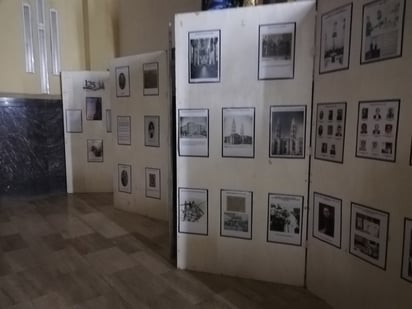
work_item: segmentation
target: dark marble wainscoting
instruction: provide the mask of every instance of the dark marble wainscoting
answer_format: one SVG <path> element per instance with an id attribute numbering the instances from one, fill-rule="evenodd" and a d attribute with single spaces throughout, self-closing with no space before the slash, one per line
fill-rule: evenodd
<path id="1" fill-rule="evenodd" d="M 54 100 L 19 98 L 0 98 L 0 195 L 22 195 L 45 194 L 59 192 L 66 192 L 66 180 L 63 113 L 62 100 Z"/>

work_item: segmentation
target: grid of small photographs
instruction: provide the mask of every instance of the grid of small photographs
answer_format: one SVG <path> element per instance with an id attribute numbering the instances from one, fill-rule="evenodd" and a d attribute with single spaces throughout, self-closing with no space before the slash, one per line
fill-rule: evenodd
<path id="1" fill-rule="evenodd" d="M 190 188 L 184 188 L 182 187 L 178 189 L 178 229 L 179 233 L 195 234 L 200 235 L 208 235 L 208 189 Z"/>

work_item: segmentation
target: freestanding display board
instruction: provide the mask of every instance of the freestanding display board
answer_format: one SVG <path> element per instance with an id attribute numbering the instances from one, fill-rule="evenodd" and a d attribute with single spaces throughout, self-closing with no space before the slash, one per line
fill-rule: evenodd
<path id="1" fill-rule="evenodd" d="M 114 155 L 113 178 L 114 204 L 116 208 L 137 213 L 162 220 L 168 220 L 171 192 L 170 127 L 170 116 L 171 110 L 169 94 L 169 77 L 167 53 L 163 51 L 120 58 L 112 60 L 110 80 L 112 104 L 112 122 Z"/>
<path id="2" fill-rule="evenodd" d="M 178 221 L 177 250 L 177 264 L 179 268 L 226 274 L 297 285 L 304 285 L 306 221 L 307 215 L 309 121 L 311 113 L 315 4 L 313 0 L 305 2 L 176 15 L 175 24 L 176 46 L 177 164 L 177 215 Z"/>

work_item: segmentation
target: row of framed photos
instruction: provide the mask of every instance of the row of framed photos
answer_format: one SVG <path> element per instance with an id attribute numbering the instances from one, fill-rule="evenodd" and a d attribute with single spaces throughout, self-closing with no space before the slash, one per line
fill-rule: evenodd
<path id="1" fill-rule="evenodd" d="M 143 85 L 143 96 L 159 96 L 159 62 L 153 62 L 151 63 L 145 63 L 142 65 Z M 131 82 L 130 77 L 130 66 L 120 66 L 115 68 L 116 93 L 116 97 L 130 97 Z"/>
<path id="2" fill-rule="evenodd" d="M 145 169 L 145 196 L 148 198 L 161 199 L 161 170 L 157 168 L 147 167 Z M 128 164 L 118 164 L 118 192 L 132 194 L 132 188 L 133 190 L 132 181 L 132 165 Z"/>
<path id="3" fill-rule="evenodd" d="M 160 116 L 154 115 L 144 115 L 144 145 L 147 147 L 160 147 Z M 117 145 L 131 145 L 131 116 L 117 116 Z"/>

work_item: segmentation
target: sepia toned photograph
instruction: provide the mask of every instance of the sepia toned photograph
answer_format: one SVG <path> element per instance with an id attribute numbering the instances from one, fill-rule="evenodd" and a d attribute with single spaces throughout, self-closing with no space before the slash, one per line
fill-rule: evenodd
<path id="1" fill-rule="evenodd" d="M 131 116 L 117 116 L 117 139 L 118 145 L 131 145 Z"/>
<path id="2" fill-rule="evenodd" d="M 306 106 L 270 106 L 270 135 L 269 157 L 274 158 L 297 158 L 303 159 L 305 156 L 305 138 L 306 116 Z"/>
<path id="3" fill-rule="evenodd" d="M 403 246 L 402 261 L 401 278 L 402 278 L 411 283 L 412 283 L 412 219 L 408 218 L 404 218 L 404 225 Z"/>
<path id="4" fill-rule="evenodd" d="M 355 203 L 351 203 L 351 215 L 350 238 L 350 245 L 349 252 L 353 255 L 361 259 L 382 269 L 386 269 L 386 257 L 388 236 L 389 220 L 389 213 L 384 211 L 379 210 Z"/>
<path id="5" fill-rule="evenodd" d="M 221 236 L 230 237 L 249 239 L 252 239 L 252 231 L 253 193 L 249 191 L 221 190 Z"/>
<path id="6" fill-rule="evenodd" d="M 362 39 L 361 64 L 385 60 L 402 56 L 403 33 L 404 21 L 405 0 L 378 0 L 367 3 L 363 6 Z"/>
<path id="7" fill-rule="evenodd" d="M 220 82 L 220 30 L 208 30 L 206 31 L 189 32 L 188 36 L 188 40 L 189 76 L 189 83 L 197 83 Z"/>
<path id="8" fill-rule="evenodd" d="M 335 9 L 322 15 L 321 22 L 321 40 L 319 64 L 319 74 L 343 70 L 349 68 L 351 34 L 352 10 L 352 3 Z"/>
<path id="9" fill-rule="evenodd" d="M 267 241 L 271 242 L 287 244 L 300 246 L 302 243 L 303 197 L 304 196 L 269 193 L 268 198 L 268 210 L 267 233 Z"/>
<path id="10" fill-rule="evenodd" d="M 258 80 L 277 79 L 294 79 L 295 34 L 296 23 L 284 23 L 282 24 L 277 24 L 259 25 L 259 49 L 258 72 Z"/>
<path id="11" fill-rule="evenodd" d="M 208 190 L 204 189 L 190 188 L 178 188 L 178 211 L 179 215 L 178 222 L 178 232 L 183 233 L 203 235 L 208 235 Z"/>
<path id="12" fill-rule="evenodd" d="M 119 192 L 130 193 L 132 193 L 132 180 L 131 169 L 131 165 L 123 164 L 118 164 L 118 188 Z"/>
<path id="13" fill-rule="evenodd" d="M 143 92 L 144 96 L 158 96 L 159 94 L 159 68 L 158 70 L 159 64 L 156 62 L 152 63 L 147 63 L 143 64 Z"/>
<path id="14" fill-rule="evenodd" d="M 86 120 L 102 120 L 102 98 L 100 97 L 86 97 Z"/>
<path id="15" fill-rule="evenodd" d="M 160 147 L 160 117 L 158 116 L 144 116 L 144 135 L 145 133 L 144 140 L 145 146 L 152 147 Z"/>
<path id="16" fill-rule="evenodd" d="M 178 109 L 178 125 L 179 129 L 178 136 L 178 150 L 179 156 L 208 157 L 209 155 L 209 109 Z"/>
<path id="17" fill-rule="evenodd" d="M 103 162 L 103 140 L 101 139 L 88 139 L 87 142 L 87 156 L 88 162 Z"/>
<path id="18" fill-rule="evenodd" d="M 160 169 L 154 168 L 145 168 L 145 195 L 148 199 L 149 198 L 161 199 L 161 188 Z"/>
<path id="19" fill-rule="evenodd" d="M 255 134 L 255 108 L 222 108 L 222 157 L 231 157 L 254 158 Z"/>
<path id="20" fill-rule="evenodd" d="M 130 95 L 130 77 L 129 66 L 120 66 L 122 67 L 117 67 L 115 68 L 116 88 L 116 97 L 129 97 Z"/>
<path id="21" fill-rule="evenodd" d="M 82 133 L 82 110 L 80 109 L 68 109 L 65 111 L 66 121 L 66 132 L 69 133 Z"/>
<path id="22" fill-rule="evenodd" d="M 342 219 L 341 216 L 342 200 L 337 198 L 315 192 L 314 193 L 313 225 L 313 237 L 314 237 L 329 244 L 338 248 L 341 248 L 341 223 Z"/>

